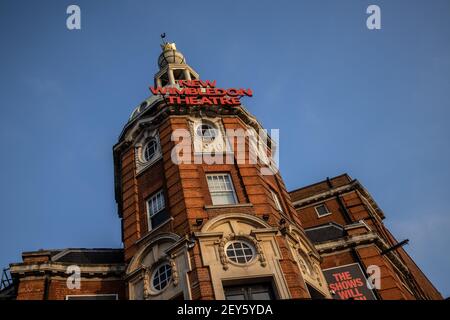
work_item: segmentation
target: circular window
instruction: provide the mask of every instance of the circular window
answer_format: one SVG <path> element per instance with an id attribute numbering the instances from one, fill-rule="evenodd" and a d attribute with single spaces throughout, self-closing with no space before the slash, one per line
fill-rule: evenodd
<path id="1" fill-rule="evenodd" d="M 157 142 L 155 139 L 151 139 L 145 146 L 143 150 L 143 160 L 146 162 L 150 161 L 155 155 L 157 150 Z"/>
<path id="2" fill-rule="evenodd" d="M 244 264 L 250 262 L 254 257 L 254 251 L 253 246 L 252 246 L 248 243 L 244 241 L 233 241 L 228 244 L 225 249 L 227 257 L 232 261 L 236 263 Z"/>
<path id="3" fill-rule="evenodd" d="M 217 134 L 217 129 L 211 125 L 209 124 L 203 124 L 197 127 L 197 135 L 204 141 L 202 142 L 211 143 L 216 138 Z"/>
<path id="4" fill-rule="evenodd" d="M 156 291 L 160 291 L 164 289 L 168 284 L 170 281 L 172 277 L 172 270 L 171 266 L 167 263 L 165 263 L 158 267 L 154 272 L 152 276 L 152 283 L 153 287 Z"/>

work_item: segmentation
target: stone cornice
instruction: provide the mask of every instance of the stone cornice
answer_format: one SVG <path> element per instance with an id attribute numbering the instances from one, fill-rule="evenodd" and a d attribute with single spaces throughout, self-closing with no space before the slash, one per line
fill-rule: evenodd
<path id="1" fill-rule="evenodd" d="M 355 180 L 350 183 L 336 188 L 333 188 L 324 192 L 317 194 L 315 194 L 306 198 L 292 202 L 295 208 L 307 205 L 313 203 L 318 202 L 325 199 L 348 191 L 353 190 L 358 182 Z"/>
<path id="2" fill-rule="evenodd" d="M 379 248 L 381 252 L 389 248 L 388 244 L 375 232 L 368 232 L 368 233 L 349 236 L 335 240 L 325 242 L 314 245 L 320 254 L 333 254 L 338 251 L 356 247 L 364 245 L 373 244 Z M 402 272 L 409 273 L 409 270 L 406 265 L 393 250 L 386 255 L 398 269 L 400 269 Z"/>
<path id="3" fill-rule="evenodd" d="M 120 279 L 124 273 L 126 267 L 125 264 L 94 264 L 96 265 L 88 264 L 62 263 L 51 262 L 47 262 L 43 263 L 37 263 L 29 264 L 21 263 L 11 264 L 10 269 L 11 275 L 20 277 L 32 275 L 52 274 L 53 275 L 63 275 L 67 277 L 67 268 L 72 265 L 76 265 L 80 268 L 81 276 L 86 277 L 103 276 L 101 277 L 110 276 L 116 276 Z"/>
<path id="4" fill-rule="evenodd" d="M 122 150 L 125 141 L 132 142 L 134 132 L 139 129 L 150 125 L 159 126 L 164 120 L 170 116 L 184 116 L 205 117 L 228 116 L 238 116 L 246 124 L 252 127 L 256 130 L 263 129 L 262 125 L 258 121 L 253 115 L 251 115 L 243 105 L 233 107 L 211 106 L 200 106 L 166 105 L 163 99 L 152 99 L 152 105 L 148 107 L 142 114 L 128 122 L 124 127 L 119 137 L 119 141 L 113 148 L 114 152 Z M 150 110 L 157 111 L 152 115 L 148 115 Z"/>
<path id="5" fill-rule="evenodd" d="M 327 190 L 327 191 L 316 194 L 303 199 L 298 200 L 293 202 L 294 207 L 298 208 L 316 203 L 324 200 L 331 197 L 335 197 L 347 192 L 354 190 L 358 191 L 363 195 L 363 199 L 369 203 L 371 207 L 378 216 L 382 219 L 385 217 L 383 211 L 379 208 L 377 204 L 368 191 L 361 185 L 359 181 L 356 179 L 345 185 Z"/>
<path id="6" fill-rule="evenodd" d="M 236 204 L 218 205 L 205 205 L 204 208 L 206 210 L 225 209 L 232 209 L 245 208 L 249 207 L 248 208 L 254 207 L 252 203 L 239 203 L 241 204 Z"/>

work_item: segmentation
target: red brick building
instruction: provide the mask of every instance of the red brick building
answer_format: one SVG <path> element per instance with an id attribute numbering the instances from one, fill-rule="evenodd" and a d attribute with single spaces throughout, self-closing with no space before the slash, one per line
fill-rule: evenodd
<path id="1" fill-rule="evenodd" d="M 261 124 L 241 105 L 199 105 L 167 104 L 167 95 L 152 95 L 134 110 L 113 149 L 115 169 L 115 192 L 122 232 L 123 249 L 73 249 L 40 251 L 23 253 L 23 262 L 10 265 L 12 285 L 4 290 L 11 297 L 19 299 L 284 299 L 334 298 L 343 293 L 329 290 L 326 275 L 322 270 L 357 263 L 364 277 L 370 264 L 380 266 L 382 288 L 373 290 L 373 297 L 380 299 L 440 299 L 440 295 L 402 248 L 392 248 L 397 242 L 382 223 L 383 213 L 360 184 L 345 175 L 291 192 L 287 191 L 282 178 L 269 159 L 277 144 L 268 137 L 265 152 L 257 162 L 251 162 L 252 140 L 244 139 L 244 153 L 238 153 L 238 140 L 229 141 L 229 131 L 261 132 Z M 179 89 L 180 80 L 186 80 L 195 85 L 200 78 L 173 44 L 165 43 L 158 61 L 159 69 L 154 78 L 155 87 Z M 188 147 L 190 162 L 176 163 L 173 151 L 180 147 Z M 204 157 L 211 152 L 223 161 L 207 162 Z M 189 139 L 181 139 L 173 133 L 189 132 Z M 349 278 L 345 286 L 357 283 Z M 356 294 L 347 298 L 361 298 Z"/>
<path id="2" fill-rule="evenodd" d="M 356 180 L 351 178 L 346 174 L 316 183 L 290 192 L 291 198 L 308 237 L 314 244 L 322 258 L 321 267 L 325 273 L 338 269 L 337 267 L 358 264 L 364 272 L 372 265 L 378 266 L 380 270 L 380 288 L 373 291 L 377 299 L 442 299 L 441 295 L 390 232 L 383 223 L 384 214 L 367 190 Z"/>

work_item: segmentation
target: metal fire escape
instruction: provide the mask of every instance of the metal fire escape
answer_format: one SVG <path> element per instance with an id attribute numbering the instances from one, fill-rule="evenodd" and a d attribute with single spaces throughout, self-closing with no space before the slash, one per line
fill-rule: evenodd
<path id="1" fill-rule="evenodd" d="M 9 268 L 4 268 L 2 272 L 2 273 L 0 281 L 0 300 L 9 299 L 14 299 L 15 294 L 15 290 L 13 280 L 12 280 Z"/>

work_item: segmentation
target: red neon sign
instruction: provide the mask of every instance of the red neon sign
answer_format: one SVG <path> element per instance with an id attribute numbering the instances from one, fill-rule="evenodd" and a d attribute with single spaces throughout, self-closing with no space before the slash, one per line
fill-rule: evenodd
<path id="1" fill-rule="evenodd" d="M 251 97 L 253 93 L 251 89 L 235 88 L 229 88 L 225 89 L 216 87 L 216 80 L 211 81 L 209 80 L 178 80 L 176 82 L 179 87 L 150 87 L 150 91 L 155 95 L 161 95 L 168 99 L 165 101 L 169 104 L 182 105 L 203 105 L 207 106 L 216 105 L 224 105 L 233 106 L 240 105 L 240 99 L 245 96 Z"/>

